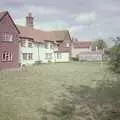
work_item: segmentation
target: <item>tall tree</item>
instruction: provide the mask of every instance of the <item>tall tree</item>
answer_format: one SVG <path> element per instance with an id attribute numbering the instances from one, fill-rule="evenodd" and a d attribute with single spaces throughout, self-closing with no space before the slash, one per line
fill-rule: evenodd
<path id="1" fill-rule="evenodd" d="M 96 41 L 96 45 L 99 50 L 101 50 L 107 47 L 107 45 L 105 41 L 101 39 L 99 39 Z"/>
<path id="2" fill-rule="evenodd" d="M 115 45 L 111 48 L 110 53 L 110 65 L 112 70 L 117 73 L 120 73 L 120 37 L 117 37 L 112 40 L 115 42 Z"/>

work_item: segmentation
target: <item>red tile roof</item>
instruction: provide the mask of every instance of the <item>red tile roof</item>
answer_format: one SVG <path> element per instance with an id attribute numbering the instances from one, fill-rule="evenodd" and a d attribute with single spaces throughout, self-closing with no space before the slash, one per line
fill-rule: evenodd
<path id="1" fill-rule="evenodd" d="M 51 42 L 59 41 L 63 41 L 67 39 L 71 39 L 67 37 L 69 37 L 69 32 L 67 31 L 42 31 L 38 29 L 33 28 L 24 26 L 18 26 L 18 27 L 20 31 L 20 37 L 26 38 L 30 38 L 34 40 L 36 42 L 53 41 Z"/>
<path id="2" fill-rule="evenodd" d="M 40 30 L 29 27 L 19 26 L 18 27 L 20 31 L 20 37 L 26 38 L 30 38 L 34 40 L 36 42 L 45 42 L 42 40 L 46 40 L 47 38 L 44 31 L 40 31 Z"/>
<path id="3" fill-rule="evenodd" d="M 73 43 L 73 47 L 76 48 L 89 48 L 92 42 L 90 41 L 74 41 Z"/>

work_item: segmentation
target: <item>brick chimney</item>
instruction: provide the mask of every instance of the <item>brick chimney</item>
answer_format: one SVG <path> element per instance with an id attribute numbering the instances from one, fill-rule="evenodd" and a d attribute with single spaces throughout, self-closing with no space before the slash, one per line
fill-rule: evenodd
<path id="1" fill-rule="evenodd" d="M 28 16 L 26 16 L 26 26 L 28 27 L 32 27 L 33 29 L 34 25 L 34 18 L 32 17 L 32 13 L 28 13 Z"/>

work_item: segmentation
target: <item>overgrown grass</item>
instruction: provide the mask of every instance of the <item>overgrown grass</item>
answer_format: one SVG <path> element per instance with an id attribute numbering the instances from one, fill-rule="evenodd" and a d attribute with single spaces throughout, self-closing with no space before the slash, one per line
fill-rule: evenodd
<path id="1" fill-rule="evenodd" d="M 46 64 L 42 64 L 38 66 L 31 66 L 27 67 L 20 71 L 2 72 L 0 72 L 0 120 L 39 120 L 40 115 L 38 111 L 37 112 L 38 109 L 43 107 L 44 108 L 50 109 L 53 107 L 53 103 L 57 102 L 59 100 L 59 96 L 65 93 L 66 87 L 70 85 L 74 86 L 81 85 L 88 85 L 91 87 L 95 87 L 96 85 L 96 81 L 100 81 L 105 79 L 105 77 L 113 80 L 114 76 L 114 75 L 110 73 L 107 69 L 107 65 L 99 63 L 92 63 L 82 62 L 84 63 L 77 62 L 74 62 L 70 63 L 62 63 Z"/>

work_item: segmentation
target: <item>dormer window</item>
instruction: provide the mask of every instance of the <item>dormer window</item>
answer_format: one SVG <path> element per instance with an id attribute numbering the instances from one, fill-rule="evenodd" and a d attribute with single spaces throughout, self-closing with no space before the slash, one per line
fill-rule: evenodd
<path id="1" fill-rule="evenodd" d="M 53 49 L 53 45 L 51 43 L 50 48 Z"/>
<path id="2" fill-rule="evenodd" d="M 21 47 L 25 47 L 26 43 L 26 41 L 27 40 L 23 39 L 21 41 Z"/>
<path id="3" fill-rule="evenodd" d="M 13 41 L 13 35 L 5 32 L 4 33 L 0 33 L 0 40 L 3 41 L 9 41 L 9 42 Z"/>
<path id="4" fill-rule="evenodd" d="M 28 42 L 28 47 L 32 48 L 30 47 L 32 47 L 32 42 Z"/>
<path id="5" fill-rule="evenodd" d="M 44 45 L 47 50 L 48 48 L 48 43 L 46 42 L 45 41 Z"/>

